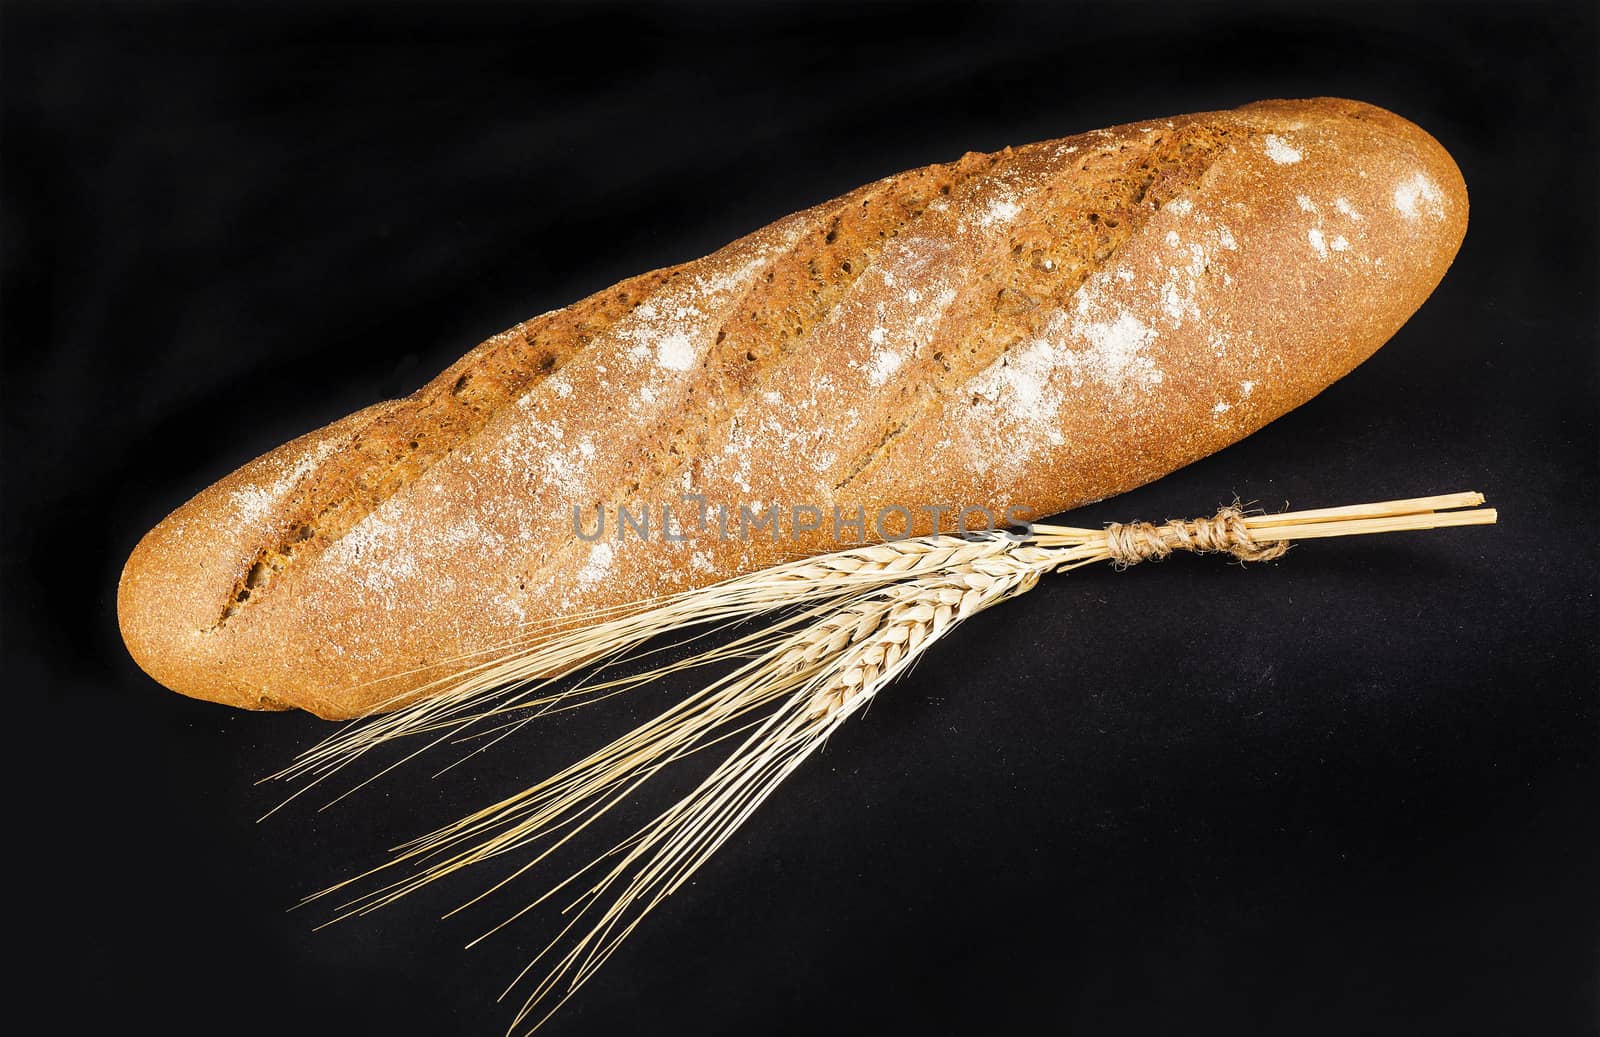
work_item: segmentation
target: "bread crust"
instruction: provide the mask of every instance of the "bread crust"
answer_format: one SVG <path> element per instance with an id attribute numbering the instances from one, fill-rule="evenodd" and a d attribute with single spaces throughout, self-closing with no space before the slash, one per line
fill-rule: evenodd
<path id="1" fill-rule="evenodd" d="M 177 509 L 140 542 L 122 572 L 118 617 L 131 654 L 159 682 L 184 694 L 248 708 L 302 708 L 337 719 L 389 708 L 471 655 L 581 615 L 839 546 L 830 512 L 889 517 L 882 533 L 899 534 L 897 505 L 931 528 L 928 506 L 1049 514 L 1133 488 L 1244 437 L 1341 378 L 1391 336 L 1441 280 L 1466 231 L 1467 192 L 1453 160 L 1426 132 L 1392 113 L 1356 102 L 1321 97 L 1132 124 L 901 173 L 768 226 L 703 259 L 643 275 L 489 339 L 410 397 L 370 407 L 255 459 Z M 700 529 L 686 492 L 730 509 L 780 507 L 781 536 L 721 537 L 715 518 Z M 618 507 L 651 514 L 652 537 L 616 537 Z M 573 508 L 590 524 L 605 515 L 605 536 L 589 541 L 575 531 Z M 795 505 L 824 516 L 818 530 L 792 528 Z M 661 537 L 661 506 L 670 507 L 679 541 Z"/>

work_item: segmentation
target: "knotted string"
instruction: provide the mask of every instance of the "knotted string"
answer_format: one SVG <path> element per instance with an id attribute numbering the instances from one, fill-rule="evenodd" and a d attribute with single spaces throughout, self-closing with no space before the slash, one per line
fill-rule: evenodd
<path id="1" fill-rule="evenodd" d="M 1159 525 L 1146 522 L 1108 524 L 1106 529 L 1107 547 L 1113 561 L 1119 570 L 1149 559 L 1162 559 L 1177 551 L 1201 553 L 1228 553 L 1245 562 L 1268 561 L 1282 556 L 1290 545 L 1285 541 L 1269 540 L 1257 541 L 1245 523 L 1243 511 L 1236 505 L 1220 508 L 1213 517 L 1169 522 Z"/>

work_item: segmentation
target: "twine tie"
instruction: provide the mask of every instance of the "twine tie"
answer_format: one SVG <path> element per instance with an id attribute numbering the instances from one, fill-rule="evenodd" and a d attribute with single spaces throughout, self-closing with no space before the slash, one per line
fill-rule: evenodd
<path id="1" fill-rule="evenodd" d="M 1147 522 L 1113 523 L 1106 527 L 1107 548 L 1117 568 L 1125 568 L 1148 559 L 1164 559 L 1176 551 L 1200 553 L 1227 553 L 1244 562 L 1268 561 L 1280 557 L 1288 548 L 1287 541 L 1256 541 L 1245 523 L 1243 512 L 1236 505 L 1219 509 L 1211 518 L 1172 521 L 1159 525 Z"/>

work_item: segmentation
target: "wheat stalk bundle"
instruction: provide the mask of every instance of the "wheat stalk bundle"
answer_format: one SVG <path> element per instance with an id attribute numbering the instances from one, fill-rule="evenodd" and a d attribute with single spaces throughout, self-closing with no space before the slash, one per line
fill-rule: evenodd
<path id="1" fill-rule="evenodd" d="M 553 635 L 537 630 L 484 656 L 397 711 L 351 725 L 307 751 L 276 777 L 304 780 L 308 789 L 389 742 L 420 737 L 423 744 L 399 762 L 470 732 L 502 738 L 543 713 L 595 701 L 682 669 L 725 660 L 739 664 L 642 726 L 540 783 L 395 849 L 388 862 L 307 898 L 312 901 L 382 882 L 340 904 L 334 920 L 375 910 L 435 881 L 507 854 L 526 855 L 524 862 L 457 911 L 512 883 L 581 834 L 664 768 L 704 749 L 732 742 L 734 747 L 696 788 L 650 822 L 503 920 L 491 933 L 572 887 L 566 926 L 511 984 L 508 993 L 543 964 L 544 971 L 510 1026 L 537 1028 L 600 967 L 652 909 L 681 886 L 835 730 L 963 620 L 1033 588 L 1042 576 L 1109 561 L 1121 568 L 1179 551 L 1229 554 L 1243 562 L 1278 558 L 1294 540 L 1493 523 L 1497 515 L 1476 492 L 1275 514 L 1248 514 L 1235 503 L 1204 519 L 1082 528 L 1036 523 L 1025 532 L 991 531 L 961 536 L 935 535 L 871 544 L 780 565 L 645 604 Z M 698 627 L 703 639 L 755 617 L 759 628 L 639 673 L 601 680 L 595 676 L 619 661 L 648 657 L 648 641 Z M 592 678 L 567 687 L 556 682 L 584 669 Z"/>

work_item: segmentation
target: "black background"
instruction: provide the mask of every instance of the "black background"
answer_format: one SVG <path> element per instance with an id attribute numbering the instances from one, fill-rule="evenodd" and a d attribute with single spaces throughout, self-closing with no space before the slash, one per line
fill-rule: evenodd
<path id="1" fill-rule="evenodd" d="M 252 785 L 327 730 L 310 716 L 244 714 L 164 693 L 128 660 L 115 628 L 114 582 L 135 539 L 187 496 L 259 452 L 376 399 L 407 393 L 484 336 L 639 271 L 699 255 L 760 224 L 890 172 L 976 150 L 1271 96 L 1347 95 L 1389 107 L 1423 125 L 1456 155 L 1472 194 L 1471 230 L 1444 285 L 1392 342 L 1356 373 L 1251 439 L 1142 490 L 1076 513 L 1079 524 L 1203 511 L 1233 495 L 1309 507 L 1474 488 L 1502 509 L 1499 527 L 1309 545 L 1250 571 L 1209 558 L 1074 574 L 973 622 L 831 742 L 559 1015 L 547 1032 L 953 1032 L 1596 1033 L 1600 929 L 1597 804 L 1596 29 L 1593 5 L 1159 3 L 1069 6 L 308 4 L 11 4 L 4 14 L 5 655 L 13 720 L 12 851 L 39 872 L 9 886 L 14 948 L 41 966 L 15 998 L 37 1001 L 73 1031 L 145 1020 L 170 1033 L 499 1033 L 512 1013 L 492 999 L 555 927 L 547 915 L 463 953 L 496 911 L 436 920 L 479 884 L 453 882 L 372 918 L 314 933 L 297 897 L 378 858 L 383 847 L 543 775 L 661 706 L 673 689 L 550 723 L 441 783 L 415 769 L 321 815 L 306 805 L 254 824 L 281 793 Z"/>

